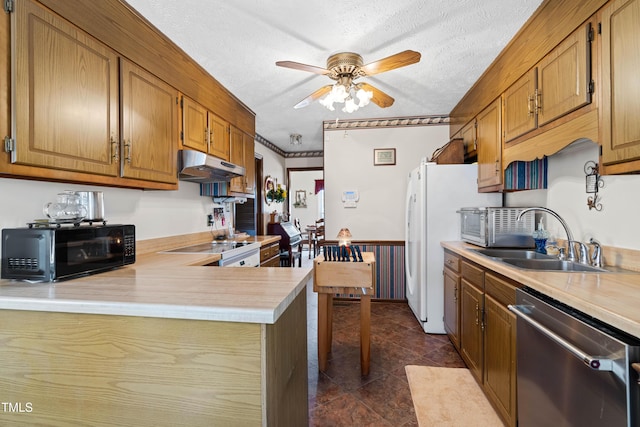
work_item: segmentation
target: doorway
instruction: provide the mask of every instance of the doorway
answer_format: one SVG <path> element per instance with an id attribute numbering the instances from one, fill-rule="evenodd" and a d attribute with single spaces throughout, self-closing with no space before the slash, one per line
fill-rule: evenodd
<path id="1" fill-rule="evenodd" d="M 289 192 L 288 202 L 289 204 L 288 208 L 290 220 L 299 219 L 301 226 L 315 224 L 316 219 L 324 218 L 324 196 L 323 185 L 324 175 L 322 167 L 311 167 L 309 168 L 287 168 L 287 188 Z"/>

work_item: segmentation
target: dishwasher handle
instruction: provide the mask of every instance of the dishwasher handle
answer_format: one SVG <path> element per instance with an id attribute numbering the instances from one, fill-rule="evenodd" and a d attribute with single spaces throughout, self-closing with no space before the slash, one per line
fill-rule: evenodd
<path id="1" fill-rule="evenodd" d="M 526 313 L 528 307 L 523 305 L 508 305 L 508 309 L 514 313 L 520 318 L 552 340 L 564 348 L 593 370 L 613 372 L 613 361 L 610 359 L 605 359 L 590 355 L 586 353 L 532 318 Z"/>

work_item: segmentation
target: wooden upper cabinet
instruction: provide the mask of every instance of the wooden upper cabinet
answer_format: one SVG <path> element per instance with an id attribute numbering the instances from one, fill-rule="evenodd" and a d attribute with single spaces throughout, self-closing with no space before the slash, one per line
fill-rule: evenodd
<path id="1" fill-rule="evenodd" d="M 183 95 L 181 103 L 182 107 L 182 142 L 184 147 L 189 148 L 210 154 L 223 159 L 229 161 L 230 152 L 229 123 L 214 114 L 198 103 Z"/>
<path id="2" fill-rule="evenodd" d="M 181 99 L 182 113 L 182 139 L 184 147 L 207 153 L 208 151 L 209 140 L 208 117 L 208 113 L 206 108 L 187 97 L 183 96 Z"/>
<path id="3" fill-rule="evenodd" d="M 177 183 L 178 118 L 178 94 L 177 90 L 133 63 L 121 58 L 122 146 L 122 176 L 130 178 L 168 183 Z"/>
<path id="4" fill-rule="evenodd" d="M 246 170 L 245 177 L 245 193 L 249 194 L 253 194 L 255 190 L 255 182 L 256 178 L 255 167 L 255 142 L 254 138 L 250 135 L 243 133 L 244 162 L 245 170 Z"/>
<path id="5" fill-rule="evenodd" d="M 15 86 L 14 111 L 14 135 L 15 145 L 11 153 L 12 163 L 104 175 L 117 176 L 119 172 L 118 149 L 119 134 L 118 105 L 118 58 L 115 52 L 35 2 L 25 0 L 14 3 L 15 9 L 11 19 L 15 72 L 13 76 Z"/>
<path id="6" fill-rule="evenodd" d="M 230 162 L 237 165 L 244 166 L 245 161 L 243 135 L 242 131 L 232 125 L 230 128 Z M 244 193 L 245 183 L 244 177 L 239 177 L 231 179 L 229 189 L 234 192 Z"/>
<path id="7" fill-rule="evenodd" d="M 245 174 L 244 176 L 231 179 L 229 189 L 233 192 L 248 194 L 253 194 L 255 187 L 255 169 L 254 138 L 233 126 L 230 126 L 230 137 L 231 143 L 230 162 L 245 167 Z"/>
<path id="8" fill-rule="evenodd" d="M 559 117 L 590 103 L 592 90 L 591 79 L 591 41 L 593 37 L 592 25 L 588 23 L 583 27 L 578 28 L 557 47 L 542 59 L 538 66 L 538 87 L 536 108 L 538 115 L 538 126 L 542 126 Z"/>
<path id="9" fill-rule="evenodd" d="M 502 155 L 501 108 L 501 98 L 498 98 L 480 113 L 476 118 L 477 124 L 476 130 L 477 134 L 477 139 L 478 187 L 480 191 L 497 191 L 501 190 L 502 182 L 502 167 L 501 163 Z"/>
<path id="10" fill-rule="evenodd" d="M 228 122 L 212 113 L 210 111 L 208 115 L 209 135 L 210 140 L 209 145 L 209 153 L 225 160 L 230 160 L 230 126 Z"/>
<path id="11" fill-rule="evenodd" d="M 469 157 L 473 157 L 473 154 L 476 153 L 477 147 L 476 122 L 476 120 L 474 119 L 463 127 L 460 132 L 460 136 L 463 140 L 464 149 L 465 153 L 465 158 Z"/>
<path id="12" fill-rule="evenodd" d="M 602 81 L 601 128 L 602 162 L 606 165 L 616 165 L 615 173 L 636 172 L 640 170 L 640 88 L 638 84 L 640 65 L 640 47 L 638 42 L 640 38 L 640 0 L 614 0 L 604 10 L 602 16 Z M 621 164 L 630 161 L 635 163 Z"/>
<path id="13" fill-rule="evenodd" d="M 504 109 L 504 142 L 508 142 L 549 123 L 591 102 L 591 94 L 593 90 L 591 75 L 591 41 L 593 37 L 592 27 L 590 23 L 575 31 L 530 70 L 506 90 L 503 95 Z"/>
<path id="14" fill-rule="evenodd" d="M 537 85 L 537 68 L 533 68 L 510 87 L 505 92 L 503 96 L 504 110 L 503 126 L 504 128 L 504 138 L 505 142 L 509 141 L 530 131 L 537 127 L 537 115 L 535 111 L 535 104 Z"/>

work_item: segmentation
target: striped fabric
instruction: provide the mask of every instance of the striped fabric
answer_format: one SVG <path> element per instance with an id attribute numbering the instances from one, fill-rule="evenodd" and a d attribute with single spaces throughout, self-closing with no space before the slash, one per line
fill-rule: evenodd
<path id="1" fill-rule="evenodd" d="M 505 191 L 512 190 L 547 189 L 547 174 L 548 160 L 546 156 L 541 159 L 537 159 L 529 162 L 519 161 L 512 162 L 505 170 L 505 180 L 504 187 Z"/>
<path id="2" fill-rule="evenodd" d="M 362 252 L 374 252 L 376 260 L 376 290 L 374 295 L 372 295 L 372 299 L 396 300 L 402 300 L 406 299 L 405 292 L 405 249 L 404 245 L 364 245 L 359 245 Z M 344 294 L 338 294 L 335 296 L 343 298 L 360 298 L 356 295 Z"/>
<path id="3" fill-rule="evenodd" d="M 229 182 L 213 182 L 211 183 L 200 183 L 200 196 L 225 196 L 229 194 Z"/>

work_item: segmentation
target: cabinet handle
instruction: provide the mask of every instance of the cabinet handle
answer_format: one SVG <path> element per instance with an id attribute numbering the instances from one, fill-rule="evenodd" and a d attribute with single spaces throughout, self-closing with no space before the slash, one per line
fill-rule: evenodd
<path id="1" fill-rule="evenodd" d="M 112 136 L 111 135 L 110 140 L 110 141 L 112 149 L 112 156 L 113 160 L 117 162 L 119 159 L 119 145 L 117 140 Z"/>
<path id="2" fill-rule="evenodd" d="M 458 299 L 458 288 L 456 285 L 454 288 L 454 302 L 457 303 Z"/>
<path id="3" fill-rule="evenodd" d="M 537 88 L 535 91 L 535 112 L 536 114 L 540 114 L 542 107 L 541 96 L 541 92 L 537 91 L 539 90 Z"/>
<path id="4" fill-rule="evenodd" d="M 130 140 L 126 141 L 125 141 L 124 145 L 125 149 L 125 153 L 126 153 L 125 157 L 125 161 L 130 164 L 131 164 L 131 144 Z"/>
<path id="5" fill-rule="evenodd" d="M 499 161 L 500 160 L 496 159 L 495 164 L 495 171 L 496 173 L 500 172 Z"/>
<path id="6" fill-rule="evenodd" d="M 534 114 L 534 106 L 533 108 L 534 100 L 534 96 L 532 95 L 528 95 L 527 101 L 528 117 L 532 117 Z"/>

